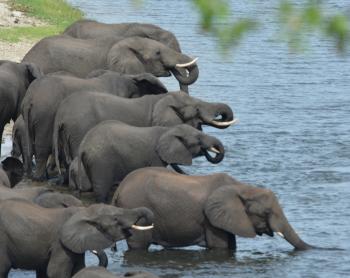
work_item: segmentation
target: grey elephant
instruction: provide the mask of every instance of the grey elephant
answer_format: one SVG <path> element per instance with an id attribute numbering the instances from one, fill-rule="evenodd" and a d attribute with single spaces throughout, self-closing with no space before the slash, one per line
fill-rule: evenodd
<path id="1" fill-rule="evenodd" d="M 95 20 L 84 19 L 75 22 L 65 29 L 64 34 L 75 38 L 84 39 L 94 39 L 108 37 L 135 37 L 133 36 L 143 37 L 158 41 L 176 51 L 181 52 L 180 45 L 175 35 L 171 32 L 152 24 L 140 23 L 128 23 L 108 24 L 95 21 Z"/>
<path id="2" fill-rule="evenodd" d="M 146 38 L 137 37 L 119 38 L 88 39 L 84 40 L 61 35 L 45 38 L 38 42 L 24 57 L 22 61 L 36 63 L 44 73 L 63 71 L 69 72 L 79 77 L 85 77 L 91 72 L 98 69 L 107 69 L 126 74 L 138 74 L 147 72 L 159 77 L 166 77 L 173 74 L 181 85 L 191 85 L 197 80 L 199 72 L 196 60 L 186 55 L 176 51 L 157 41 Z"/>
<path id="3" fill-rule="evenodd" d="M 145 73 L 134 75 L 126 75 L 115 72 L 104 70 L 97 70 L 90 74 L 88 79 L 84 79 L 60 73 L 46 76 L 32 83 L 27 92 L 23 100 L 21 109 L 25 122 L 26 140 L 31 149 L 26 149 L 24 159 L 25 171 L 31 177 L 31 163 L 33 155 L 35 156 L 36 168 L 33 179 L 37 180 L 41 180 L 45 178 L 45 170 L 48 158 L 51 153 L 53 128 L 55 115 L 60 103 L 64 98 L 77 92 L 83 92 L 93 90 L 96 92 L 103 92 L 122 97 L 129 98 L 139 97 L 148 94 L 159 94 L 166 93 L 167 89 L 164 86 L 156 77 L 149 73 Z"/>
<path id="4" fill-rule="evenodd" d="M 1 146 L 2 136 L 5 125 L 11 120 L 15 121 L 20 113 L 19 109 L 23 98 L 30 83 L 37 78 L 43 76 L 38 67 L 31 63 L 18 63 L 5 60 L 0 60 L 0 148 Z M 1 147 L 0 149 L 0 157 L 1 155 Z"/>
<path id="5" fill-rule="evenodd" d="M 11 189 L 0 185 L 0 201 L 11 199 L 21 199 L 29 201 L 38 205 L 42 207 L 49 208 L 53 208 L 77 206 L 84 206 L 80 200 L 69 194 L 65 194 L 57 192 L 53 192 L 51 189 L 44 187 L 31 187 L 27 185 L 23 187 L 16 187 Z"/>
<path id="6" fill-rule="evenodd" d="M 141 278 L 155 278 L 159 277 L 150 273 L 146 272 L 128 272 L 124 274 L 118 275 L 116 275 L 106 270 L 105 268 L 101 267 L 88 267 L 83 269 L 73 276 L 72 278 L 120 278 L 124 277 Z"/>
<path id="7" fill-rule="evenodd" d="M 151 243 L 161 245 L 165 247 L 175 247 L 197 245 L 209 248 L 221 248 L 236 249 L 236 242 L 235 235 L 246 237 L 253 237 L 264 234 L 271 236 L 275 233 L 283 237 L 298 250 L 313 248 L 300 238 L 289 223 L 274 193 L 270 190 L 256 187 L 242 183 L 223 173 L 212 174 L 205 176 L 184 176 L 163 168 L 152 167 L 137 170 L 128 175 L 119 186 L 111 203 L 120 207 L 129 208 L 144 206 L 152 210 L 155 216 L 154 221 L 155 229 L 142 235 L 135 233 L 128 239 L 128 244 L 131 249 L 147 249 Z"/>
<path id="8" fill-rule="evenodd" d="M 84 267 L 84 253 L 89 250 L 102 250 L 110 246 L 115 242 L 126 238 L 132 229 L 149 229 L 153 226 L 139 226 L 136 222 L 143 221 L 152 223 L 153 213 L 145 208 L 140 208 L 129 210 L 101 204 L 84 207 L 75 207 L 51 209 L 41 207 L 25 200 L 5 200 L 0 203 L 0 278 L 6 278 L 11 268 L 19 268 L 36 271 L 37 277 L 69 278 Z"/>
<path id="9" fill-rule="evenodd" d="M 23 177 L 24 173 L 23 165 L 21 161 L 16 158 L 12 157 L 8 157 L 1 161 L 0 168 L 0 184 L 1 184 L 7 187 L 13 187 L 21 181 Z"/>
<path id="10" fill-rule="evenodd" d="M 89 131 L 84 138 L 79 148 L 79 159 L 78 163 L 82 164 L 88 177 L 98 202 L 106 202 L 108 198 L 108 194 L 112 186 L 121 182 L 126 175 L 136 169 L 151 166 L 161 166 L 165 167 L 172 164 L 191 165 L 193 158 L 200 156 L 205 156 L 208 161 L 212 163 L 220 163 L 224 157 L 224 148 L 222 144 L 219 140 L 200 131 L 188 125 L 184 124 L 173 127 L 135 127 L 116 121 L 111 120 L 100 123 Z M 208 153 L 214 153 L 214 156 Z"/>
<path id="11" fill-rule="evenodd" d="M 161 95 L 150 95 L 135 99 L 126 99 L 99 93 L 86 92 L 82 93 L 77 93 L 66 98 L 62 101 L 57 111 L 55 119 L 53 139 L 53 145 L 57 159 L 60 154 L 65 158 L 65 162 L 68 166 L 74 158 L 78 155 L 78 148 L 84 136 L 92 127 L 105 120 L 117 120 L 131 125 L 140 127 L 155 126 L 172 126 L 184 123 L 200 129 L 202 125 L 209 125 L 218 128 L 226 128 L 235 123 L 236 120 L 231 109 L 228 105 L 221 103 L 210 103 L 194 98 L 183 92 L 174 92 Z M 75 108 L 80 106 L 80 110 Z"/>
<path id="12" fill-rule="evenodd" d="M 84 166 L 79 169 L 79 158 L 75 157 L 71 163 L 69 169 L 69 188 L 74 191 L 83 192 L 91 191 L 92 187 L 90 182 L 86 174 Z"/>

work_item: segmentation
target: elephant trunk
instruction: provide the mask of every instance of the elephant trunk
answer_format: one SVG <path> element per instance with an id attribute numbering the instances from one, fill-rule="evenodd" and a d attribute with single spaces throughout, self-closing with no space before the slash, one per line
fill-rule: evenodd
<path id="1" fill-rule="evenodd" d="M 281 209 L 280 213 L 271 215 L 269 222 L 270 225 L 273 231 L 284 238 L 286 240 L 298 250 L 307 250 L 315 247 L 308 244 L 301 239 L 289 223 Z"/>
<path id="2" fill-rule="evenodd" d="M 222 161 L 224 157 L 224 148 L 220 141 L 207 148 L 203 149 L 204 154 L 207 160 L 212 163 L 215 164 L 216 164 Z M 209 152 L 215 153 L 215 155 L 214 157 L 209 154 Z"/>
<path id="3" fill-rule="evenodd" d="M 154 216 L 153 212 L 149 209 L 145 207 L 141 207 L 133 209 L 133 213 L 134 211 L 136 218 L 136 222 L 135 220 L 134 224 L 141 225 L 140 227 L 147 225 L 149 225 L 145 227 L 148 228 L 150 227 L 148 226 L 152 226 L 154 222 Z M 141 227 L 140 229 L 142 229 Z"/>
<path id="4" fill-rule="evenodd" d="M 99 265 L 100 267 L 104 267 L 107 268 L 108 264 L 108 258 L 106 254 L 103 250 L 99 251 L 94 250 L 91 252 L 97 256 L 99 261 Z"/>
<path id="5" fill-rule="evenodd" d="M 220 129 L 224 129 L 236 123 L 237 123 L 238 120 L 234 118 L 234 115 L 232 110 L 228 105 L 219 103 L 220 104 L 214 104 L 214 109 L 213 113 L 209 113 L 211 114 L 210 116 L 206 114 L 203 113 L 201 116 L 203 123 Z M 207 111 L 209 110 L 204 108 L 203 111 Z"/>
<path id="6" fill-rule="evenodd" d="M 188 57 L 186 62 L 182 64 L 176 64 L 174 68 L 172 66 L 171 71 L 180 84 L 180 88 L 183 85 L 190 85 L 194 83 L 197 80 L 199 73 L 198 65 L 196 63 L 196 59 L 192 60 Z"/>

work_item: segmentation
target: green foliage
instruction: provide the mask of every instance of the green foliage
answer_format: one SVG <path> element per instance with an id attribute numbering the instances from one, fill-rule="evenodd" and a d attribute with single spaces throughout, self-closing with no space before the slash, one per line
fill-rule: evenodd
<path id="1" fill-rule="evenodd" d="M 42 20 L 49 24 L 44 26 L 39 26 L 0 28 L 0 39 L 3 40 L 13 42 L 17 42 L 23 39 L 36 40 L 51 35 L 57 34 L 61 32 L 69 25 L 83 16 L 82 12 L 80 10 L 73 8 L 64 0 L 11 0 L 9 3 L 13 9 L 22 11 L 32 16 Z"/>

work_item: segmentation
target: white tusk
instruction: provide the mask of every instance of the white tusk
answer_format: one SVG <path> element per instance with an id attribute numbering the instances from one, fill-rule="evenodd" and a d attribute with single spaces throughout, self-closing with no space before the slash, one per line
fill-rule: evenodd
<path id="1" fill-rule="evenodd" d="M 208 150 L 215 153 L 220 154 L 220 151 L 214 147 L 210 147 Z"/>
<path id="2" fill-rule="evenodd" d="M 154 228 L 154 225 L 153 224 L 149 226 L 144 226 L 132 225 L 131 227 L 134 229 L 143 231 L 145 230 L 149 230 Z"/>
<path id="3" fill-rule="evenodd" d="M 283 238 L 285 238 L 283 234 L 280 232 L 276 232 L 276 234 Z"/>
<path id="4" fill-rule="evenodd" d="M 177 64 L 174 66 L 181 68 L 185 68 L 190 66 L 194 64 L 195 64 L 198 59 L 199 58 L 196 58 L 194 59 L 190 62 L 182 64 Z"/>
<path id="5" fill-rule="evenodd" d="M 238 119 L 233 119 L 233 120 L 225 122 L 222 122 L 213 120 L 212 123 L 216 125 L 217 126 L 227 126 L 232 125 L 238 123 Z"/>
<path id="6" fill-rule="evenodd" d="M 96 255 L 99 253 L 95 250 L 91 250 L 92 253 Z"/>

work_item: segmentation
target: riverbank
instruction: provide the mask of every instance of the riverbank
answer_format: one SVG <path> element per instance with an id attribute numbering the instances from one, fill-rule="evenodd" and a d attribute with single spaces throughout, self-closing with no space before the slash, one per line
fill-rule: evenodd
<path id="1" fill-rule="evenodd" d="M 73 22 L 83 17 L 83 13 L 79 10 L 71 6 L 64 0 L 0 0 L 0 59 L 5 59 L 19 62 L 30 48 L 40 39 L 44 37 L 61 33 L 65 28 Z"/>
<path id="2" fill-rule="evenodd" d="M 8 60 L 20 62 L 24 56 L 37 41 L 44 37 L 61 33 L 65 28 L 75 21 L 83 17 L 83 13 L 70 5 L 64 0 L 0 0 L 0 60 Z M 11 136 L 12 124 L 8 124 L 5 128 L 4 136 Z"/>

